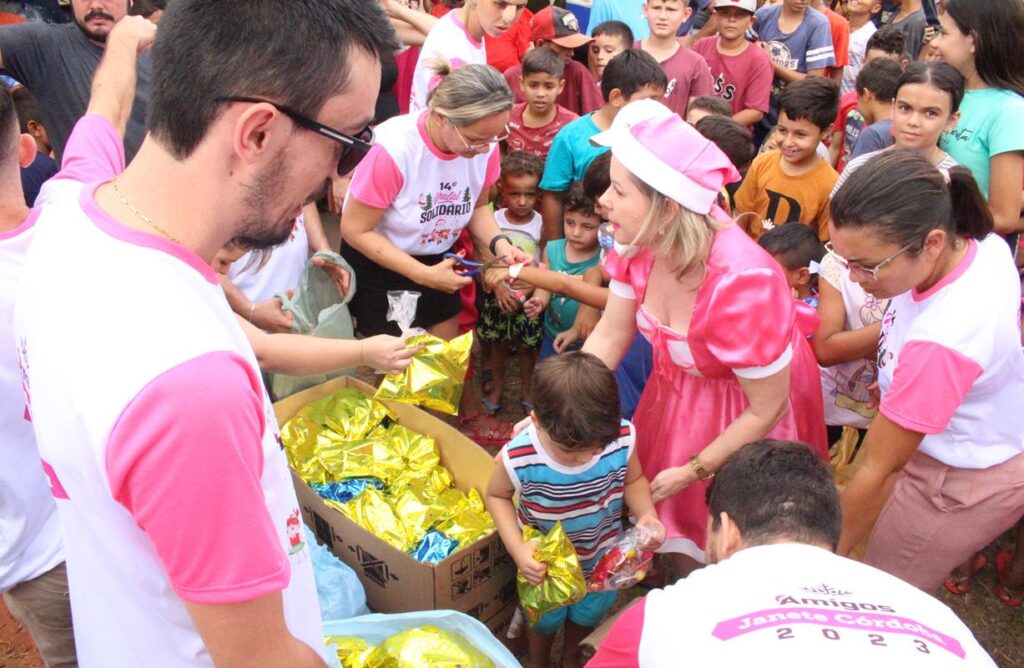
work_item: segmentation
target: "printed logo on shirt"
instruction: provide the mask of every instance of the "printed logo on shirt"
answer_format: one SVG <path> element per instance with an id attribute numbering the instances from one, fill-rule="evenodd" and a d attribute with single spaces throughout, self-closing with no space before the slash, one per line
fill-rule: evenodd
<path id="1" fill-rule="evenodd" d="M 678 79 L 674 78 L 669 81 L 667 86 L 666 91 L 663 97 L 667 99 L 671 96 L 677 84 L 677 80 Z"/>
<path id="2" fill-rule="evenodd" d="M 714 89 L 715 93 L 721 96 L 724 100 L 729 101 L 733 100 L 735 96 L 735 85 L 727 84 L 723 74 L 719 74 L 714 81 Z"/>
<path id="3" fill-rule="evenodd" d="M 26 421 L 31 421 L 31 401 L 29 389 L 28 370 L 29 367 L 27 353 L 27 340 L 23 337 L 19 337 L 17 348 L 19 360 L 19 370 L 21 381 L 22 390 L 25 402 L 25 407 L 23 417 Z"/>
<path id="4" fill-rule="evenodd" d="M 775 225 L 793 222 L 799 222 L 802 211 L 800 203 L 796 199 L 775 191 L 766 188 L 765 191 L 769 199 L 768 208 L 764 218 L 775 221 Z M 784 202 L 788 205 L 788 215 L 780 216 L 780 204 Z M 781 219 L 782 223 L 778 223 Z"/>
<path id="5" fill-rule="evenodd" d="M 975 130 L 968 128 L 953 128 L 955 129 L 943 133 L 946 137 L 958 142 L 969 142 L 972 138 Z"/>
<path id="6" fill-rule="evenodd" d="M 893 353 L 889 350 L 888 339 L 891 330 L 896 318 L 895 311 L 892 309 L 887 310 L 882 319 L 881 331 L 880 335 L 877 359 L 878 368 L 885 368 L 894 357 Z"/>
<path id="7" fill-rule="evenodd" d="M 796 70 L 799 64 L 799 59 L 793 57 L 786 43 L 775 41 L 768 42 L 769 48 L 769 55 L 773 64 L 787 68 L 792 70 Z"/>
<path id="8" fill-rule="evenodd" d="M 300 513 L 299 509 L 295 509 L 288 517 L 286 521 L 286 530 L 289 541 L 289 555 L 293 555 L 303 550 L 305 546 L 302 536 Z"/>
<path id="9" fill-rule="evenodd" d="M 454 242 L 462 228 L 455 230 L 448 223 L 448 218 L 469 216 L 474 208 L 472 193 L 469 187 L 461 188 L 458 181 L 441 183 L 438 189 L 433 193 L 421 193 L 416 201 L 422 212 L 419 221 L 421 225 L 434 224 L 421 232 L 419 243 L 428 244 Z"/>

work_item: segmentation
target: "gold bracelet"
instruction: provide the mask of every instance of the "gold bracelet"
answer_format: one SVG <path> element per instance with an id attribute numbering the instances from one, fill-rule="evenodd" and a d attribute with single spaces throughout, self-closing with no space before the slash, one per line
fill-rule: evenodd
<path id="1" fill-rule="evenodd" d="M 700 480 L 711 480 L 716 474 L 707 470 L 701 463 L 696 455 L 693 455 L 689 460 L 689 464 Z"/>

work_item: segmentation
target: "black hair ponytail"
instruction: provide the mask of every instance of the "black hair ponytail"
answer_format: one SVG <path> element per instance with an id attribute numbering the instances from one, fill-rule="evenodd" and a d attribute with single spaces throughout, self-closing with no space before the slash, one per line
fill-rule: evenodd
<path id="1" fill-rule="evenodd" d="M 969 169 L 961 166 L 950 168 L 948 186 L 951 205 L 950 218 L 957 235 L 966 238 L 982 240 L 994 230 L 994 222 L 990 209 Z"/>

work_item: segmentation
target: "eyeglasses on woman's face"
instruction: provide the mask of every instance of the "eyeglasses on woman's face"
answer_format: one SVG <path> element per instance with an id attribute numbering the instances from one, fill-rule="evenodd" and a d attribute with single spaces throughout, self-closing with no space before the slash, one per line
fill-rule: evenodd
<path id="1" fill-rule="evenodd" d="M 850 272 L 851 276 L 858 274 L 863 277 L 870 277 L 871 281 L 878 281 L 878 274 L 883 268 L 891 263 L 900 255 L 913 247 L 913 244 L 907 244 L 875 265 L 869 267 L 859 262 L 850 262 L 834 251 L 831 240 L 825 244 L 825 251 L 832 256 L 842 267 Z"/>

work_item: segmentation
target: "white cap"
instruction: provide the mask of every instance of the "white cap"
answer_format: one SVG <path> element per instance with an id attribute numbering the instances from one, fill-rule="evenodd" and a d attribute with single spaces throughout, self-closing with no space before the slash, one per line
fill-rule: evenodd
<path id="1" fill-rule="evenodd" d="M 747 11 L 753 14 L 756 10 L 756 0 L 717 0 L 715 6 L 715 10 L 730 7 L 739 8 Z"/>

